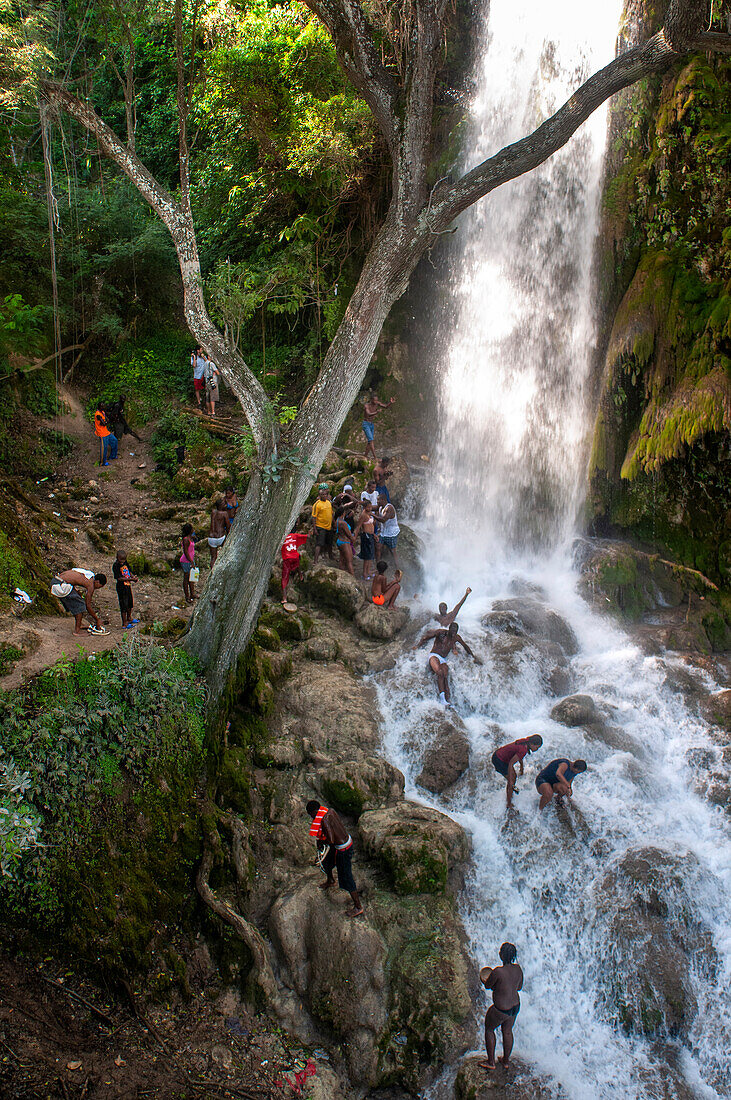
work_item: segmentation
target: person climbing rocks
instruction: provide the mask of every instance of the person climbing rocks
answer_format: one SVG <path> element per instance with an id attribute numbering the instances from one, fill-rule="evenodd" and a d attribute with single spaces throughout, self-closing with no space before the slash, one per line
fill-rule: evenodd
<path id="1" fill-rule="evenodd" d="M 354 532 L 354 537 L 360 537 L 360 555 L 363 565 L 363 581 L 366 585 L 373 578 L 374 574 L 376 555 L 376 540 L 375 535 L 376 525 L 373 507 L 370 501 L 365 501 Z"/>
<path id="2" fill-rule="evenodd" d="M 433 647 L 428 662 L 427 670 L 435 674 L 437 681 L 437 688 L 440 702 L 444 705 L 449 705 L 451 700 L 448 674 L 449 670 L 447 659 L 459 644 L 478 665 L 482 664 L 481 659 L 475 655 L 469 646 L 460 636 L 458 632 L 459 628 L 457 622 L 452 622 L 446 630 L 442 628 L 426 632 L 413 648 L 418 649 L 428 641 L 433 639 Z"/>
<path id="3" fill-rule="evenodd" d="M 524 774 L 524 760 L 525 756 L 540 749 L 543 743 L 541 735 L 532 735 L 500 747 L 492 754 L 492 765 L 499 774 L 507 779 L 506 795 L 508 808 L 512 807 L 512 795 L 519 792 L 515 786 L 516 780 L 515 766 L 519 764 L 520 776 Z"/>
<path id="4" fill-rule="evenodd" d="M 96 410 L 94 416 L 94 429 L 95 435 L 99 438 L 100 448 L 100 466 L 108 466 L 110 460 L 115 460 L 117 457 L 117 448 L 118 442 L 116 437 L 111 431 L 107 419 L 107 415 L 101 403 Z"/>
<path id="5" fill-rule="evenodd" d="M 228 515 L 230 521 L 233 522 L 239 508 L 239 503 L 235 489 L 231 485 L 225 487 L 225 504 Z"/>
<path id="6" fill-rule="evenodd" d="M 536 788 L 540 796 L 539 810 L 543 809 L 554 797 L 572 797 L 572 783 L 577 775 L 587 770 L 587 763 L 582 759 L 578 759 L 572 762 L 566 758 L 556 758 L 540 771 L 535 781 Z"/>
<path id="7" fill-rule="evenodd" d="M 392 556 L 395 568 L 400 567 L 396 551 L 400 529 L 395 508 L 387 499 L 383 491 L 379 491 L 379 510 L 376 517 L 380 525 L 378 536 L 378 543 L 382 553 L 384 547 L 388 549 Z"/>
<path id="8" fill-rule="evenodd" d="M 314 564 L 318 563 L 321 550 L 326 548 L 329 558 L 333 558 L 333 505 L 329 497 L 328 484 L 322 483 L 319 487 L 317 499 L 312 507 L 312 526 L 315 536 Z"/>
<path id="9" fill-rule="evenodd" d="M 396 569 L 393 581 L 387 581 L 387 563 L 382 561 L 376 565 L 377 571 L 372 581 L 371 592 L 372 603 L 379 606 L 393 607 L 401 588 L 402 572 Z"/>
<path id="10" fill-rule="evenodd" d="M 197 598 L 195 592 L 195 583 L 198 577 L 198 570 L 195 564 L 195 539 L 192 525 L 188 523 L 182 526 L 182 552 L 179 560 L 183 573 L 183 585 L 184 597 L 187 603 L 191 603 Z"/>
<path id="11" fill-rule="evenodd" d="M 352 909 L 347 910 L 347 916 L 353 918 L 363 915 L 364 910 L 352 872 L 352 858 L 353 842 L 337 813 L 333 810 L 320 805 L 317 801 L 311 800 L 306 803 L 306 811 L 313 820 L 309 835 L 315 838 L 320 852 L 324 847 L 329 846 L 327 853 L 319 862 L 327 880 L 319 886 L 325 891 L 334 885 L 333 869 L 337 870 L 339 888 L 349 892 L 353 905 Z"/>
<path id="12" fill-rule="evenodd" d="M 341 569 L 354 576 L 353 556 L 355 541 L 355 536 L 348 520 L 350 512 L 347 506 L 336 509 L 335 518 L 335 527 L 336 543 L 339 553 L 339 563 Z"/>
<path id="13" fill-rule="evenodd" d="M 193 371 L 193 381 L 195 394 L 198 407 L 201 408 L 202 404 L 202 397 L 205 392 L 206 388 L 205 376 L 207 360 L 202 348 L 198 347 L 191 355 L 191 364 Z"/>
<path id="14" fill-rule="evenodd" d="M 206 404 L 206 411 L 211 417 L 215 417 L 215 409 L 216 403 L 220 400 L 219 385 L 219 372 L 215 363 L 211 359 L 206 359 L 206 363 L 204 375 Z"/>
<path id="15" fill-rule="evenodd" d="M 304 545 L 309 537 L 308 533 L 297 533 L 293 530 L 285 539 L 281 547 L 282 567 L 282 604 L 287 604 L 287 589 L 292 574 L 298 571 L 300 566 L 300 557 L 299 548 Z"/>
<path id="16" fill-rule="evenodd" d="M 439 604 L 439 612 L 433 617 L 439 622 L 442 627 L 447 627 L 455 620 L 458 613 L 471 592 L 471 588 L 467 587 L 464 595 L 451 611 L 448 611 L 447 604 L 443 602 Z"/>
<path id="17" fill-rule="evenodd" d="M 214 567 L 220 549 L 223 545 L 230 530 L 231 524 L 224 499 L 220 498 L 215 504 L 211 517 L 210 533 L 208 539 L 211 569 Z"/>
<path id="18" fill-rule="evenodd" d="M 375 463 L 377 459 L 374 445 L 375 431 L 375 418 L 381 410 L 387 408 L 394 403 L 395 399 L 393 396 L 388 403 L 381 402 L 376 393 L 372 392 L 364 404 L 364 418 L 362 423 L 362 427 L 366 441 L 365 458 L 368 458 L 370 454 Z"/>
<path id="19" fill-rule="evenodd" d="M 122 629 L 131 629 L 141 621 L 137 618 L 132 619 L 133 602 L 132 583 L 138 582 L 138 577 L 132 573 L 128 565 L 126 553 L 118 550 L 112 569 L 113 575 L 116 582 L 116 587 L 122 623 Z"/>
<path id="20" fill-rule="evenodd" d="M 390 503 L 390 496 L 386 480 L 393 474 L 392 470 L 388 468 L 390 464 L 390 457 L 384 456 L 376 465 L 373 476 L 376 484 L 376 490 L 380 498 L 381 494 L 385 495 L 387 503 Z"/>
<path id="21" fill-rule="evenodd" d="M 98 614 L 92 605 L 93 594 L 107 583 L 107 576 L 102 573 L 96 574 L 89 570 L 76 567 L 56 574 L 53 578 L 50 591 L 61 603 L 65 610 L 75 617 L 74 635 L 82 634 L 82 622 L 85 617 L 90 623 L 88 630 L 89 634 L 106 635 L 110 632 L 104 628 Z"/>
<path id="22" fill-rule="evenodd" d="M 520 1009 L 519 991 L 523 988 L 524 977 L 521 967 L 516 963 L 517 949 L 513 943 L 505 942 L 500 946 L 499 955 L 502 965 L 496 968 L 484 967 L 480 969 L 480 979 L 485 987 L 492 991 L 493 1001 L 485 1017 L 485 1038 L 487 1061 L 480 1063 L 481 1068 L 489 1070 L 495 1069 L 496 1029 L 501 1027 L 503 1048 L 503 1055 L 500 1060 L 505 1069 L 509 1068 L 514 1039 L 513 1034 L 513 1027 Z"/>

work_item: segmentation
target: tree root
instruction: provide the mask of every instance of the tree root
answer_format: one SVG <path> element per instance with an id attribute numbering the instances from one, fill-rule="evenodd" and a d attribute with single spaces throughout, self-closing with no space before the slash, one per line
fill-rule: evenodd
<path id="1" fill-rule="evenodd" d="M 220 841 L 214 827 L 202 815 L 202 821 L 204 836 L 204 851 L 196 876 L 196 888 L 203 902 L 222 920 L 228 924 L 247 947 L 253 959 L 252 979 L 261 991 L 268 1005 L 277 1010 L 281 1003 L 281 999 L 270 961 L 266 944 L 258 930 L 251 924 L 228 903 L 219 898 L 209 885 L 209 878 L 215 859 L 215 854 L 220 845 Z"/>

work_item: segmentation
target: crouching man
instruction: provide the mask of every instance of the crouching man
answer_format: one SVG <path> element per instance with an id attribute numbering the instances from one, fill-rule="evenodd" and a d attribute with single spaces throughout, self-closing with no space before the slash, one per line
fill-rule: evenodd
<path id="1" fill-rule="evenodd" d="M 333 870 L 337 870 L 339 888 L 349 892 L 353 904 L 352 908 L 346 911 L 347 916 L 353 918 L 363 915 L 364 911 L 352 872 L 352 856 L 353 842 L 344 825 L 335 811 L 320 805 L 316 800 L 307 801 L 306 809 L 312 820 L 310 835 L 316 839 L 319 850 L 329 848 L 319 864 L 326 876 L 326 881 L 320 885 L 321 889 L 327 890 L 334 885 Z"/>

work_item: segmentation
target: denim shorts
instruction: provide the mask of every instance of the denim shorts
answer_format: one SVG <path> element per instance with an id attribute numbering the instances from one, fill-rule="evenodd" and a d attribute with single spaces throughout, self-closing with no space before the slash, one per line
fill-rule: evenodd
<path id="1" fill-rule="evenodd" d="M 375 426 L 374 422 L 365 420 L 362 422 L 362 426 L 367 442 L 373 442 L 375 434 Z"/>

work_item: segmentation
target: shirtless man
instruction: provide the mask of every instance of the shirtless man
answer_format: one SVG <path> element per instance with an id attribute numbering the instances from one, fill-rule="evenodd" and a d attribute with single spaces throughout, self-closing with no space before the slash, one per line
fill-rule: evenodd
<path id="1" fill-rule="evenodd" d="M 326 876 L 326 881 L 319 886 L 325 891 L 334 885 L 333 869 L 337 869 L 339 888 L 350 892 L 353 908 L 346 911 L 346 915 L 352 918 L 363 915 L 364 910 L 352 872 L 352 858 L 353 842 L 337 813 L 320 805 L 318 801 L 312 800 L 306 803 L 306 811 L 312 819 L 310 835 L 315 837 L 319 849 L 329 845 L 329 850 L 320 865 Z"/>
<path id="2" fill-rule="evenodd" d="M 210 559 L 211 569 L 215 564 L 219 551 L 231 527 L 231 523 L 225 500 L 219 499 L 216 503 L 212 512 L 210 532 L 208 539 L 208 543 L 210 551 Z"/>
<path id="3" fill-rule="evenodd" d="M 450 694 L 447 659 L 459 643 L 478 665 L 482 664 L 481 659 L 477 657 L 458 633 L 458 626 L 457 622 L 452 622 L 446 630 L 442 628 L 425 633 L 413 648 L 418 649 L 429 640 L 434 640 L 431 654 L 428 664 L 428 669 L 436 675 L 440 703 L 450 705 Z"/>
<path id="4" fill-rule="evenodd" d="M 572 783 L 576 775 L 587 770 L 587 763 L 582 759 L 578 759 L 572 762 L 566 758 L 559 758 L 550 762 L 536 777 L 535 784 L 540 796 L 539 810 L 543 809 L 554 797 L 572 797 Z"/>
<path id="5" fill-rule="evenodd" d="M 377 464 L 374 470 L 374 478 L 378 495 L 385 495 L 387 503 L 390 503 L 390 494 L 386 483 L 386 479 L 393 474 L 393 470 L 389 469 L 390 457 L 384 456 Z"/>
<path id="6" fill-rule="evenodd" d="M 362 426 L 366 442 L 365 457 L 368 458 L 370 453 L 374 462 L 376 462 L 377 458 L 374 445 L 375 429 L 375 417 L 381 410 L 387 408 L 394 403 L 396 397 L 392 397 L 388 403 L 383 403 L 373 391 L 364 404 L 364 417 Z"/>
<path id="7" fill-rule="evenodd" d="M 59 599 L 64 609 L 75 617 L 75 636 L 82 633 L 82 622 L 85 617 L 93 624 L 88 627 L 89 634 L 106 634 L 110 633 L 102 626 L 99 616 L 91 604 L 94 592 L 105 585 L 107 580 L 106 575 L 102 573 L 96 574 L 89 570 L 76 568 L 55 574 L 50 592 Z"/>
<path id="8" fill-rule="evenodd" d="M 372 602 L 376 605 L 392 608 L 400 591 L 402 574 L 400 570 L 396 570 L 393 581 L 389 582 L 386 575 L 387 571 L 387 563 L 382 561 L 377 563 L 377 571 L 372 581 L 371 592 Z"/>
<path id="9" fill-rule="evenodd" d="M 496 968 L 484 967 L 480 970 L 480 978 L 484 986 L 493 992 L 493 1003 L 486 1014 L 485 1023 L 485 1039 L 487 1055 L 487 1061 L 480 1064 L 481 1068 L 491 1070 L 496 1068 L 495 1056 L 496 1040 L 495 1032 L 499 1026 L 502 1032 L 503 1051 L 502 1064 L 507 1070 L 513 1046 L 513 1026 L 520 1009 L 519 991 L 523 988 L 523 975 L 521 967 L 516 963 L 517 949 L 512 943 L 506 942 L 500 947 L 499 954 L 502 965 Z"/>
<path id="10" fill-rule="evenodd" d="M 472 590 L 468 586 L 463 597 L 455 606 L 450 613 L 447 608 L 447 604 L 443 602 L 439 604 L 439 613 L 433 617 L 439 622 L 441 626 L 446 628 L 453 622 L 468 596 Z"/>

